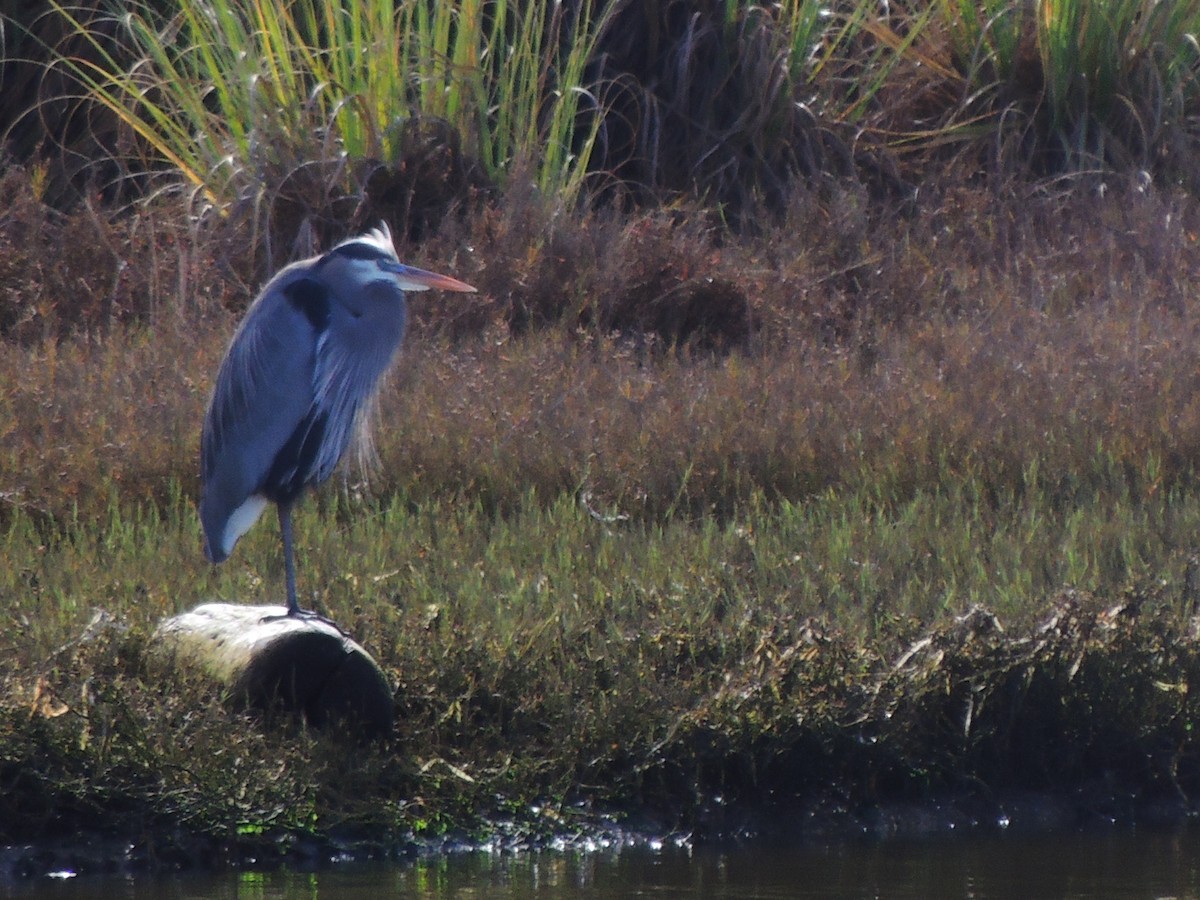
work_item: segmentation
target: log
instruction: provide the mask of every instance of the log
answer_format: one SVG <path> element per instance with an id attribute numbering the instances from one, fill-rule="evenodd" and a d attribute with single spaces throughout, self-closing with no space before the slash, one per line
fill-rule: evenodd
<path id="1" fill-rule="evenodd" d="M 368 738 L 385 737 L 392 731 L 394 711 L 392 692 L 384 673 L 368 653 L 332 623 L 315 617 L 288 617 L 284 606 L 250 606 L 210 602 L 160 622 L 151 644 L 178 664 L 194 665 L 227 690 L 234 702 L 262 710 L 281 709 L 302 716 L 312 728 L 352 728 Z"/>

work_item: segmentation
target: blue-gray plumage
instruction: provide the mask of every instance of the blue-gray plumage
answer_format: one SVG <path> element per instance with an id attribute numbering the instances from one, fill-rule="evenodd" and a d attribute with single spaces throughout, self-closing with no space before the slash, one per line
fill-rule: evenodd
<path id="1" fill-rule="evenodd" d="M 318 256 L 286 266 L 265 285 L 237 330 L 222 363 L 202 430 L 200 513 L 207 557 L 216 564 L 226 559 L 269 502 L 277 505 L 284 547 L 288 614 L 302 615 L 296 594 L 290 509 L 306 488 L 327 479 L 364 421 L 380 380 L 400 345 L 406 329 L 406 291 L 440 290 L 473 291 L 472 287 L 453 278 L 405 266 L 398 261 L 387 225 L 381 225 Z"/>

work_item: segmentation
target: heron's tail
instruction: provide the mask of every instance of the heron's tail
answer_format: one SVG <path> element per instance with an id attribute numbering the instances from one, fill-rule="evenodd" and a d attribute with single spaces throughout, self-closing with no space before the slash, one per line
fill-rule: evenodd
<path id="1" fill-rule="evenodd" d="M 201 517 L 205 538 L 205 555 L 214 565 L 227 559 L 237 541 L 257 520 L 268 503 L 268 499 L 263 494 L 253 494 L 231 511 L 214 510 L 203 500 L 201 504 Z"/>

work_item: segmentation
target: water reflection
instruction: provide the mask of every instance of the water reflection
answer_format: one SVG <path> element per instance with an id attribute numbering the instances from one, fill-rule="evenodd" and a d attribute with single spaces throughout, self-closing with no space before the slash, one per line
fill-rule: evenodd
<path id="1" fill-rule="evenodd" d="M 1167 832 L 1111 831 L 1091 834 L 1028 836 L 1000 835 L 938 840 L 796 849 L 759 847 L 694 851 L 682 846 L 639 846 L 592 852 L 547 852 L 516 855 L 470 853 L 393 865 L 348 865 L 314 873 L 275 871 L 167 878 L 110 879 L 58 877 L 0 886 L 0 898 L 75 900 L 82 898 L 177 898 L 181 900 L 312 900 L 319 898 L 361 900 L 383 896 L 423 898 L 555 898 L 695 897 L 764 900 L 773 898 L 975 898 L 990 900 L 1036 900 L 1040 898 L 1172 898 L 1200 900 L 1200 828 Z"/>

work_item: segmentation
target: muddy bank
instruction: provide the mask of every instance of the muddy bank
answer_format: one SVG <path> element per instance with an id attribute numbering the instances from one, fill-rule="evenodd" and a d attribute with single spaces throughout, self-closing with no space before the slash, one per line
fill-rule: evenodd
<path id="1" fill-rule="evenodd" d="M 434 838 L 403 834 L 341 832 L 327 835 L 261 834 L 230 839 L 173 831 L 115 836 L 89 832 L 85 825 L 57 837 L 0 846 L 0 882 L 73 876 L 133 876 L 223 870 L 271 870 L 317 871 L 351 863 L 374 862 L 404 863 L 440 855 L 474 852 L 513 853 L 542 851 L 587 852 L 617 848 L 665 845 L 712 847 L 757 844 L 803 848 L 864 842 L 910 841 L 1002 833 L 1050 835 L 1097 829 L 1144 827 L 1177 827 L 1198 821 L 1200 807 L 1180 797 L 1141 797 L 1099 784 L 1062 794 L 1012 793 L 1001 797 L 967 793 L 851 809 L 838 791 L 791 809 L 742 809 L 713 804 L 690 831 L 677 830 L 651 814 L 589 815 L 567 831 L 551 831 L 532 814 L 529 821 L 493 821 L 477 834 L 453 833 Z"/>

